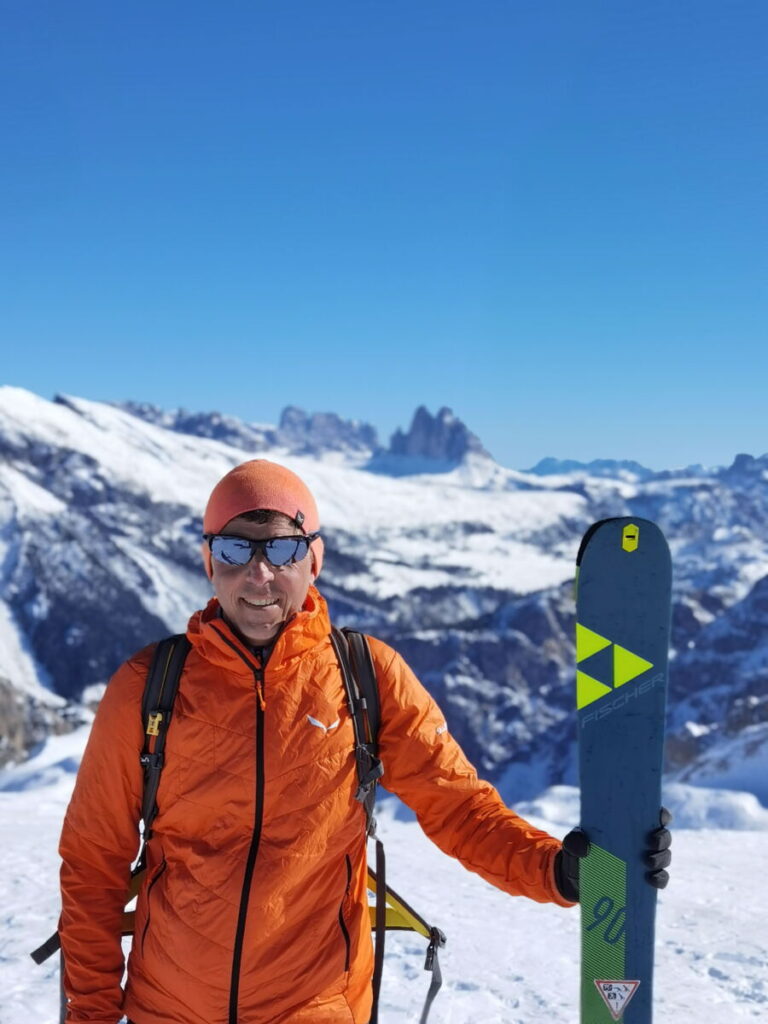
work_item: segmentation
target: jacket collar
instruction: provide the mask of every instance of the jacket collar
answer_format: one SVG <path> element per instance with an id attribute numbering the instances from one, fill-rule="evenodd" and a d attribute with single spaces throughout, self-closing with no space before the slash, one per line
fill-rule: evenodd
<path id="1" fill-rule="evenodd" d="M 189 620 L 187 636 L 191 644 L 204 659 L 235 674 L 253 678 L 253 670 L 260 667 L 260 657 L 241 640 L 220 615 L 220 604 L 214 597 L 203 610 L 195 612 Z M 287 666 L 290 661 L 297 659 L 329 635 L 331 628 L 326 602 L 315 587 L 310 587 L 302 609 L 284 627 L 273 644 L 268 661 L 270 674 Z"/>

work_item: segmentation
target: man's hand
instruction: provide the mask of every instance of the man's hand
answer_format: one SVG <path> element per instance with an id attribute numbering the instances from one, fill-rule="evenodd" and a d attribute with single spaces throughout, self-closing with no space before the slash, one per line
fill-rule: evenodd
<path id="1" fill-rule="evenodd" d="M 555 861 L 555 880 L 561 896 L 571 902 L 579 902 L 579 861 L 589 853 L 590 845 L 588 835 L 578 826 L 565 836 L 561 850 L 557 853 Z M 672 822 L 672 814 L 662 806 L 659 816 L 660 826 L 647 835 L 647 847 L 643 855 L 644 861 L 650 870 L 646 872 L 646 879 L 649 884 L 658 889 L 665 888 L 669 880 L 668 868 L 671 861 L 671 834 L 666 826 Z"/>

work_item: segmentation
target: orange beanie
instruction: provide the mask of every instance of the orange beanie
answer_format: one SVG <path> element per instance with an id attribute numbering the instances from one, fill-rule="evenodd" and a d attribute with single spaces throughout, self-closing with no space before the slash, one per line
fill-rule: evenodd
<path id="1" fill-rule="evenodd" d="M 204 515 L 202 531 L 206 534 L 219 533 L 231 520 L 246 512 L 261 510 L 278 511 L 296 521 L 305 534 L 319 530 L 319 516 L 314 498 L 302 480 L 289 469 L 264 459 L 258 459 L 246 462 L 234 468 L 216 484 L 209 498 Z M 311 545 L 314 576 L 319 575 L 323 557 L 323 541 L 319 537 Z M 207 575 L 212 576 L 210 551 L 206 542 L 202 549 Z"/>

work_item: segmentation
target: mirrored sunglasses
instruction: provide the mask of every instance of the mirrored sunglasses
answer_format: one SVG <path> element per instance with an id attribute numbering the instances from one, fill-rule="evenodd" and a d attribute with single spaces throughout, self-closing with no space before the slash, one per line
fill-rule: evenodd
<path id="1" fill-rule="evenodd" d="M 236 536 L 215 534 L 205 534 L 204 538 L 208 543 L 213 559 L 227 565 L 246 566 L 258 551 L 272 567 L 280 567 L 300 561 L 306 557 L 311 543 L 320 536 L 318 532 L 313 534 L 277 537 L 260 540 Z"/>

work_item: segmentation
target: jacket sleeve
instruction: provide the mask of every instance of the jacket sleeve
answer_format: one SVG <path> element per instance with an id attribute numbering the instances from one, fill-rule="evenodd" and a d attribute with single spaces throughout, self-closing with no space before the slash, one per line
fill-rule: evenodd
<path id="1" fill-rule="evenodd" d="M 384 766 L 383 785 L 402 799 L 414 811 L 425 833 L 444 851 L 490 883 L 513 895 L 523 895 L 539 902 L 552 902 L 565 907 L 575 905 L 561 898 L 554 879 L 554 863 L 561 841 L 534 827 L 505 806 L 496 789 L 480 779 L 457 742 L 451 737 L 440 709 L 401 657 L 381 642 L 371 639 L 370 644 L 379 682 L 381 725 L 379 735 L 379 755 Z"/>
<path id="2" fill-rule="evenodd" d="M 122 1016 L 122 979 L 125 962 L 121 946 L 122 917 L 130 876 L 130 866 L 136 855 L 144 778 L 138 758 L 142 747 L 141 701 L 147 666 L 133 661 L 125 663 L 112 678 L 99 705 L 67 811 L 60 840 L 62 912 L 59 927 L 64 963 L 64 988 L 69 1001 L 67 1021 L 113 1024 Z"/>

